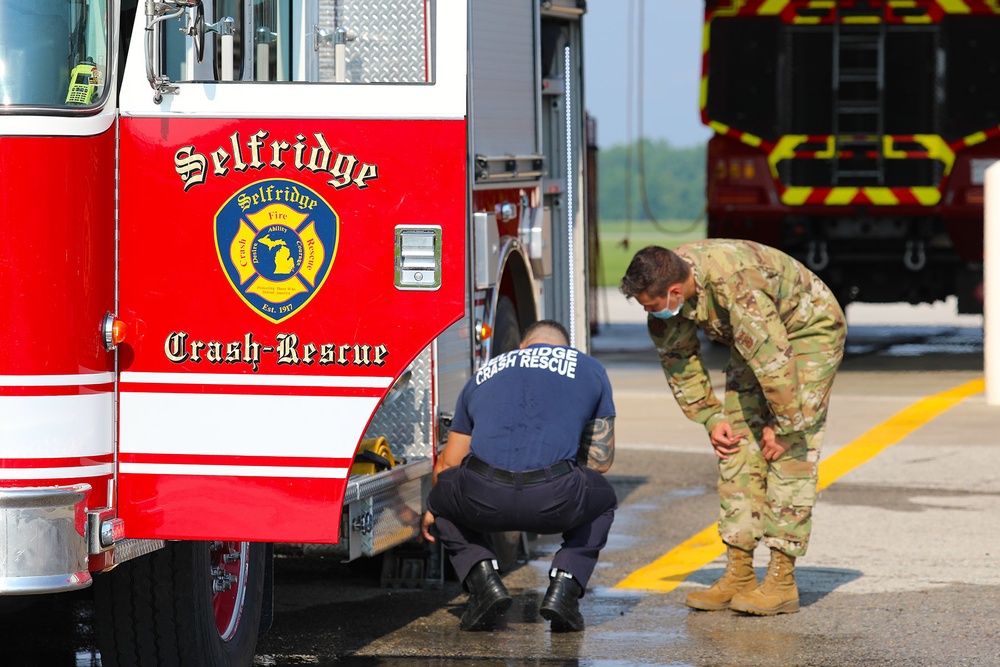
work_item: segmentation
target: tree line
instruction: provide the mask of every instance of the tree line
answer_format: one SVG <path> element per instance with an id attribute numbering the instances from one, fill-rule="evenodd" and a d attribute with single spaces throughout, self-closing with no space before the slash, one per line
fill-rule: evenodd
<path id="1" fill-rule="evenodd" d="M 598 151 L 598 211 L 601 220 L 666 220 L 695 220 L 702 216 L 705 204 L 705 175 L 706 145 L 677 149 L 664 140 L 655 141 L 647 139 L 628 145 L 617 145 Z"/>

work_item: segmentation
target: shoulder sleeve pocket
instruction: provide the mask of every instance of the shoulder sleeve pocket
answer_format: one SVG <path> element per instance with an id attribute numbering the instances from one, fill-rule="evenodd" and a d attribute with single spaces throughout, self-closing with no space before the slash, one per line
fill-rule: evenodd
<path id="1" fill-rule="evenodd" d="M 734 346 L 745 361 L 753 358 L 763 343 L 766 337 L 762 332 L 755 331 L 747 326 L 745 323 L 741 323 L 734 333 Z"/>

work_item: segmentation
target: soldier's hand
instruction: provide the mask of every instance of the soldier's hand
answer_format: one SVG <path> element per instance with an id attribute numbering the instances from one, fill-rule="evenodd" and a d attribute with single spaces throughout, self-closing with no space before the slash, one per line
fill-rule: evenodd
<path id="1" fill-rule="evenodd" d="M 426 511 L 421 522 L 421 534 L 423 539 L 429 542 L 435 542 L 436 540 L 432 534 L 431 536 L 430 529 L 435 521 L 435 517 L 430 511 Z"/>
<path id="2" fill-rule="evenodd" d="M 775 433 L 772 427 L 764 426 L 761 441 L 761 451 L 766 461 L 774 461 L 781 457 L 788 449 L 788 445 L 783 443 Z"/>
<path id="3" fill-rule="evenodd" d="M 738 451 L 740 439 L 735 436 L 731 424 L 727 421 L 722 421 L 712 427 L 709 434 L 711 443 L 715 451 L 715 453 L 720 459 L 725 460 Z"/>

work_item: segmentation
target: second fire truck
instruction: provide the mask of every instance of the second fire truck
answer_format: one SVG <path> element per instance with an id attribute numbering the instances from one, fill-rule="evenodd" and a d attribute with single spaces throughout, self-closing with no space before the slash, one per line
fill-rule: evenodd
<path id="1" fill-rule="evenodd" d="M 708 144 L 708 236 L 747 238 L 778 247 L 806 263 L 828 283 L 844 304 L 854 301 L 928 303 L 956 296 L 959 312 L 982 312 L 983 208 L 985 168 L 1000 157 L 1000 57 L 994 43 L 1000 31 L 1000 9 L 990 0 L 897 0 L 706 0 L 704 74 L 702 93 L 703 122 L 716 132 Z"/>

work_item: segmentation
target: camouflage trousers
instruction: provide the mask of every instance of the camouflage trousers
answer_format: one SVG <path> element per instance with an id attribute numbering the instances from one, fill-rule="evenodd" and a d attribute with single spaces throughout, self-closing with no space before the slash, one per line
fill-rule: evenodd
<path id="1" fill-rule="evenodd" d="M 769 462 L 762 456 L 760 444 L 763 426 L 772 425 L 773 418 L 760 386 L 752 370 L 734 350 L 726 370 L 725 412 L 737 437 L 742 439 L 737 453 L 719 462 L 718 492 L 720 497 L 719 535 L 724 543 L 751 552 L 762 538 L 767 546 L 794 558 L 806 554 L 812 526 L 812 512 L 816 499 L 817 474 L 830 394 L 835 374 L 844 354 L 841 347 L 796 355 L 798 378 L 806 426 L 805 431 L 778 437 L 790 447 L 779 459 Z"/>

